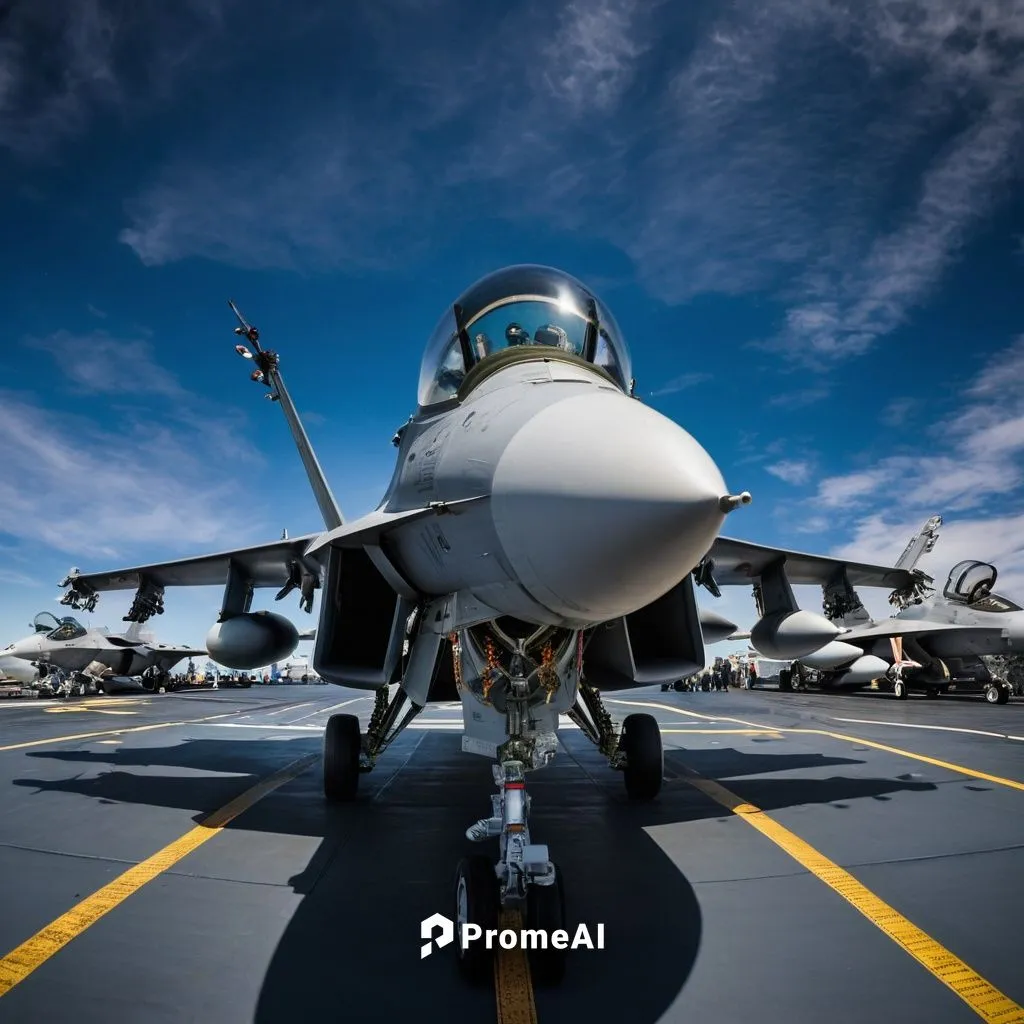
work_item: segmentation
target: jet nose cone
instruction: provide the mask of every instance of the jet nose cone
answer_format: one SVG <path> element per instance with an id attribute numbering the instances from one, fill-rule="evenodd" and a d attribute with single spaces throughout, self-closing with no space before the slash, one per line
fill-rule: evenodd
<path id="1" fill-rule="evenodd" d="M 22 659 L 30 659 L 35 657 L 38 653 L 38 644 L 30 640 L 22 640 L 16 642 L 8 649 L 2 653 L 6 656 Z"/>
<path id="2" fill-rule="evenodd" d="M 575 622 L 598 622 L 628 614 L 661 596 L 693 569 L 712 544 L 725 517 L 719 502 L 728 491 L 718 467 L 696 440 L 675 423 L 637 401 L 609 391 L 597 391 L 559 401 L 536 414 L 510 441 L 496 467 L 492 493 L 492 514 L 503 548 L 522 585 L 545 607 Z"/>

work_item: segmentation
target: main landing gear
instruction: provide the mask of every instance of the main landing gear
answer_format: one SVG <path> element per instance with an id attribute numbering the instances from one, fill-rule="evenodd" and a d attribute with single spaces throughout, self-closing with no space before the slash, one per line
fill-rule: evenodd
<path id="1" fill-rule="evenodd" d="M 1003 681 L 991 683 L 986 687 L 985 694 L 986 701 L 991 704 L 1005 705 L 1009 701 L 1011 694 L 1011 687 Z"/>
<path id="2" fill-rule="evenodd" d="M 421 706 L 409 703 L 403 718 L 399 719 L 400 714 L 408 702 L 406 692 L 399 686 L 393 697 L 389 697 L 389 688 L 385 686 L 376 691 L 374 708 L 365 736 L 361 735 L 358 716 L 343 714 L 332 715 L 328 721 L 324 736 L 323 769 L 324 794 L 329 802 L 346 802 L 356 799 L 360 774 L 372 770 L 379 755 L 422 710 Z"/>
<path id="3" fill-rule="evenodd" d="M 507 692 L 508 740 L 499 749 L 499 762 L 491 767 L 497 791 L 492 797 L 491 815 L 467 828 L 467 838 L 475 842 L 499 839 L 499 861 L 480 854 L 465 857 L 457 867 L 454 890 L 454 911 L 457 924 L 456 949 L 460 971 L 471 982 L 487 981 L 491 976 L 501 928 L 539 930 L 549 937 L 558 931 L 569 931 L 562 873 L 550 858 L 548 845 L 533 842 L 528 825 L 531 800 L 526 791 L 526 772 L 546 765 L 554 751 L 529 733 L 526 681 L 512 678 Z M 663 778 L 663 746 L 657 721 L 649 714 L 629 714 L 618 732 L 595 689 L 581 680 L 577 700 L 567 714 L 608 758 L 611 768 L 622 771 L 627 795 L 634 801 L 652 800 L 660 791 Z M 377 691 L 377 700 L 366 734 L 361 736 L 358 717 L 344 714 L 332 715 L 327 724 L 324 743 L 324 793 L 329 801 L 355 800 L 360 773 L 371 770 L 377 757 L 423 708 L 411 704 L 402 716 L 408 698 L 400 687 L 390 700 L 386 686 Z M 539 984 L 556 984 L 564 977 L 567 949 L 550 946 L 529 949 L 532 979 Z M 463 925 L 477 925 L 480 937 L 462 946 Z M 505 912 L 518 911 L 518 924 L 510 924 Z"/>

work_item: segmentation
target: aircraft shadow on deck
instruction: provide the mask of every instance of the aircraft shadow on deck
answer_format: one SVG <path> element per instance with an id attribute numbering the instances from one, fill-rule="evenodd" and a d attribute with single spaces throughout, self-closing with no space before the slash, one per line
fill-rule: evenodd
<path id="1" fill-rule="evenodd" d="M 454 865 L 475 848 L 463 837 L 466 826 L 489 810 L 490 762 L 462 754 L 456 734 L 428 732 L 402 735 L 365 782 L 356 804 L 330 807 L 322 801 L 318 765 L 253 807 L 228 826 L 253 832 L 314 836 L 323 840 L 307 867 L 288 881 L 304 898 L 288 925 L 265 975 L 256 1015 L 257 1022 L 369 1013 L 376 1019 L 492 1019 L 494 991 L 470 988 L 458 978 L 451 947 L 420 960 L 419 922 L 437 912 L 451 915 Z M 698 899 L 688 880 L 644 829 L 722 816 L 728 812 L 681 780 L 667 782 L 658 801 L 640 806 L 627 800 L 620 779 L 582 737 L 570 737 L 555 764 L 531 777 L 535 841 L 547 843 L 564 872 L 570 925 L 605 923 L 606 950 L 572 952 L 562 987 L 536 991 L 540 1014 L 549 1019 L 613 1017 L 639 1022 L 657 1022 L 684 987 L 699 953 L 702 923 Z M 19 778 L 13 784 L 107 800 L 204 811 L 220 806 L 250 783 L 238 774 L 262 777 L 319 746 L 319 736 L 276 740 L 194 740 L 163 747 L 129 748 L 111 752 L 37 751 L 31 756 L 81 765 L 113 766 L 98 776 L 51 780 Z M 668 773 L 678 760 L 725 784 L 766 810 L 793 805 L 875 797 L 902 790 L 935 789 L 931 784 L 900 780 L 833 777 L 826 779 L 727 778 L 864 762 L 820 755 L 746 754 L 728 748 L 711 751 L 665 751 Z M 238 773 L 216 777 L 132 774 L 140 766 Z M 496 852 L 494 843 L 477 848 L 489 855 Z"/>

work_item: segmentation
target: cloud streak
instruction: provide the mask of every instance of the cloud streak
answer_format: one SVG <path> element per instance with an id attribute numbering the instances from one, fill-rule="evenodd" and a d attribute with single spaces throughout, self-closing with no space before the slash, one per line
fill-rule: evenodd
<path id="1" fill-rule="evenodd" d="M 24 542 L 42 543 L 78 558 L 97 555 L 113 558 L 141 546 L 194 553 L 197 545 L 237 543 L 253 534 L 250 512 L 245 512 L 245 487 L 237 475 L 241 466 L 261 463 L 261 454 L 246 438 L 242 414 L 219 405 L 212 415 L 207 403 L 181 386 L 175 377 L 157 364 L 147 341 L 116 339 L 102 331 L 79 337 L 63 330 L 43 339 L 28 339 L 28 346 L 51 355 L 66 382 L 63 411 L 43 408 L 26 395 L 7 390 L 0 399 L 0 436 L 5 437 L 4 472 L 0 476 L 0 532 Z M 99 426 L 99 415 L 113 415 L 115 427 Z M 60 396 L 59 382 L 50 392 Z"/>
<path id="2" fill-rule="evenodd" d="M 761 344 L 798 362 L 822 368 L 863 353 L 900 327 L 933 290 L 976 228 L 996 207 L 1020 157 L 1024 130 L 1024 65 L 1012 57 L 1024 43 L 1024 2 L 1015 0 L 976 6 L 959 0 L 870 0 L 852 5 L 832 0 L 781 0 L 769 8 L 734 4 L 714 20 L 671 5 L 642 5 L 632 0 L 571 1 L 552 10 L 531 1 L 502 11 L 496 30 L 453 19 L 453 35 L 436 32 L 450 0 L 420 5 L 389 2 L 382 12 L 366 11 L 364 59 L 389 69 L 384 100 L 352 104 L 353 82 L 338 74 L 338 102 L 309 97 L 305 119 L 260 126 L 267 159 L 240 163 L 226 145 L 183 153 L 131 202 L 121 238 L 148 266 L 198 256 L 246 267 L 393 266 L 419 251 L 437 224 L 495 214 L 591 231 L 628 253 L 643 284 L 671 304 L 703 294 L 771 293 L 785 304 L 779 331 Z M 541 61 L 510 62 L 495 41 L 506 37 Z M 233 143 L 241 144 L 253 128 L 240 123 Z M 472 57 L 452 70 L 454 50 Z"/>
<path id="3" fill-rule="evenodd" d="M 658 397 L 673 394 L 696 387 L 712 379 L 712 375 L 704 372 L 690 372 L 671 379 L 659 388 L 651 393 L 651 397 Z"/>
<path id="4" fill-rule="evenodd" d="M 165 4 L 144 0 L 125 5 L 114 0 L 81 0 L 68 4 L 13 0 L 0 11 L 0 147 L 25 160 L 52 159 L 57 145 L 80 134 L 97 116 L 112 109 L 132 115 L 165 95 L 191 68 L 191 63 L 204 42 L 217 32 L 227 0 L 188 0 L 171 10 Z"/>
<path id="5" fill-rule="evenodd" d="M 807 461 L 797 460 L 783 460 L 779 462 L 765 467 L 766 471 L 787 483 L 795 486 L 806 483 L 810 477 L 811 467 Z"/>
<path id="6" fill-rule="evenodd" d="M 79 559 L 84 555 L 114 558 L 143 545 L 194 551 L 210 545 L 239 541 L 237 524 L 247 519 L 232 513 L 243 508 L 242 495 L 223 462 L 213 463 L 201 433 L 147 429 L 145 424 L 124 419 L 116 432 L 105 430 L 83 416 L 52 413 L 8 391 L 0 404 L 0 431 L 6 439 L 5 471 L 0 479 L 0 529 L 25 541 L 40 542 Z"/>
<path id="7" fill-rule="evenodd" d="M 940 513 L 948 520 L 935 551 L 923 568 L 943 572 L 962 557 L 994 561 L 1013 583 L 1006 593 L 1024 599 L 1024 517 L 999 508 L 999 500 L 1018 493 L 1024 481 L 1024 336 L 993 356 L 964 390 L 965 403 L 954 417 L 935 423 L 923 440 L 927 446 L 914 455 L 888 456 L 869 468 L 821 481 L 816 502 L 831 510 L 837 521 L 851 524 L 855 539 L 838 551 L 845 556 L 885 561 L 897 558 L 907 537 L 931 514 Z"/>

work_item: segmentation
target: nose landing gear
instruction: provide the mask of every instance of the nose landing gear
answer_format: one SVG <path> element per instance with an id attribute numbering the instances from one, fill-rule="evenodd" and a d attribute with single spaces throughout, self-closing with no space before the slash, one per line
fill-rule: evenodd
<path id="1" fill-rule="evenodd" d="M 492 816 L 477 822 L 466 831 L 467 838 L 478 843 L 494 836 L 499 839 L 499 861 L 495 866 L 485 857 L 472 857 L 460 863 L 456 883 L 456 913 L 459 924 L 459 965 L 466 977 L 476 982 L 493 969 L 494 945 L 502 909 L 516 911 L 519 923 L 529 930 L 544 930 L 544 939 L 536 941 L 529 955 L 532 977 L 540 984 L 555 984 L 564 977 L 566 949 L 552 946 L 551 935 L 566 928 L 565 901 L 560 869 L 549 859 L 548 845 L 532 843 L 528 825 L 531 799 L 526 791 L 524 762 L 509 760 L 491 767 L 498 792 L 492 796 Z M 484 934 L 464 950 L 461 940 L 463 923 L 479 924 Z"/>

